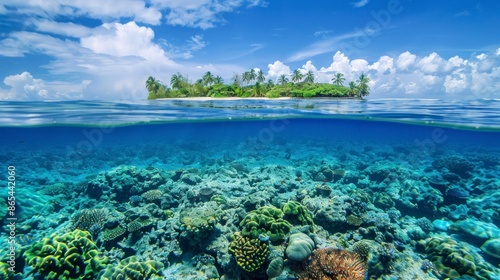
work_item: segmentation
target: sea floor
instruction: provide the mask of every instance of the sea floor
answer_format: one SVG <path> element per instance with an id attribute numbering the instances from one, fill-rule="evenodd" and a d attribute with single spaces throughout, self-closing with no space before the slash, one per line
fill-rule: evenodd
<path id="1" fill-rule="evenodd" d="M 22 279 L 75 279 L 83 275 L 106 279 L 130 274 L 131 279 L 269 279 L 315 279 L 304 270 L 319 269 L 311 263 L 312 248 L 331 248 L 356 253 L 365 272 L 362 277 L 348 279 L 500 279 L 499 261 L 500 257 L 500 149 L 473 145 L 447 144 L 429 152 L 409 143 L 391 144 L 303 138 L 289 139 L 276 137 L 272 142 L 246 141 L 172 141 L 109 145 L 96 148 L 91 153 L 68 156 L 67 149 L 42 148 L 2 152 L 2 162 L 14 162 L 16 166 L 16 241 L 15 274 L 9 272 L 5 261 L 0 276 Z M 289 247 L 296 242 L 288 239 L 291 233 L 304 232 L 315 246 L 302 248 L 298 258 Z M 2 239 L 8 239 L 8 213 L 0 212 L 3 224 Z M 9 243 L 1 242 L 1 258 L 8 261 Z M 356 270 L 355 266 L 345 266 L 344 270 Z M 249 251 L 241 242 L 253 247 Z"/>

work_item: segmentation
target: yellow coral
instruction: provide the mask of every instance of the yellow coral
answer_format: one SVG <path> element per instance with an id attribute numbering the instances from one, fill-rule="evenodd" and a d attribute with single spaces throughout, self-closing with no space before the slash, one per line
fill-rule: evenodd
<path id="1" fill-rule="evenodd" d="M 259 269 L 266 260 L 270 252 L 267 244 L 261 241 L 257 238 L 252 238 L 243 236 L 238 232 L 233 235 L 233 240 L 230 245 L 229 250 L 235 257 L 238 265 L 247 272 L 251 272 Z"/>

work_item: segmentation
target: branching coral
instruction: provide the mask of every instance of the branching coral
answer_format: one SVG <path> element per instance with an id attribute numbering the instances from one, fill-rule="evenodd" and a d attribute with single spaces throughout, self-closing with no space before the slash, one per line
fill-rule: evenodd
<path id="1" fill-rule="evenodd" d="M 361 280 L 365 278 L 366 269 L 362 262 L 356 254 L 343 250 L 331 248 L 322 248 L 314 251 L 307 263 L 304 271 L 299 275 L 299 279 L 304 280 L 315 280 L 319 279 L 324 280 Z"/>

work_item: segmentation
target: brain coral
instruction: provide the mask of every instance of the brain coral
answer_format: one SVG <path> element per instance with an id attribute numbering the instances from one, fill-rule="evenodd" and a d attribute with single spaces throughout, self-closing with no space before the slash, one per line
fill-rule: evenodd
<path id="1" fill-rule="evenodd" d="M 90 233 L 76 229 L 73 231 L 60 236 L 56 234 L 51 235 L 50 238 L 45 238 L 38 242 L 33 243 L 29 249 L 23 255 L 27 264 L 33 267 L 37 274 L 43 275 L 43 279 L 95 279 L 99 271 L 103 269 L 108 260 L 106 257 L 101 257 L 96 245 L 93 241 Z"/>

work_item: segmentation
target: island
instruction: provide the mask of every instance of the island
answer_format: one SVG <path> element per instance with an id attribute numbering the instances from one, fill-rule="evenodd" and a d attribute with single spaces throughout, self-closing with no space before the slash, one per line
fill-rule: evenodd
<path id="1" fill-rule="evenodd" d="M 321 97 L 355 99 L 362 99 L 369 94 L 370 89 L 368 84 L 370 80 L 366 75 L 361 74 L 358 80 L 349 82 L 349 86 L 344 86 L 345 79 L 343 73 L 336 73 L 330 83 L 315 83 L 314 78 L 314 73 L 310 71 L 304 74 L 297 69 L 293 73 L 290 80 L 286 75 L 281 75 L 276 82 L 266 78 L 262 70 L 256 71 L 252 69 L 240 75 L 235 73 L 230 84 L 225 84 L 221 76 L 215 76 L 209 71 L 193 83 L 189 82 L 188 78 L 180 73 L 172 75 L 169 88 L 159 80 L 150 75 L 146 81 L 146 88 L 148 92 L 148 99 L 151 100 L 162 98 L 187 98 L 194 97 L 231 98 L 245 98 L 249 97 L 272 98 L 288 97 L 299 98 L 316 98 Z"/>

